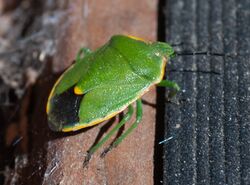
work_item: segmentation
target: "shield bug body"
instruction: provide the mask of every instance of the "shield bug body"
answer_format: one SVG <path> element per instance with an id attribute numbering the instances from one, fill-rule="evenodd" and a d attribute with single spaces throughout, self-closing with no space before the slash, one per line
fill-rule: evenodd
<path id="1" fill-rule="evenodd" d="M 142 117 L 142 104 L 140 98 L 144 94 L 153 86 L 158 85 L 172 88 L 179 90 L 178 84 L 163 79 L 166 63 L 174 55 L 174 51 L 171 46 L 166 43 L 160 42 L 148 42 L 135 37 L 119 35 L 115 35 L 104 45 L 95 51 L 92 52 L 87 49 L 80 50 L 75 63 L 63 73 L 54 86 L 48 99 L 47 106 L 47 113 L 50 128 L 55 131 L 61 131 L 65 132 L 77 130 L 98 124 L 113 117 L 127 108 L 129 109 L 121 121 L 96 145 L 90 149 L 89 154 L 94 153 L 108 138 L 131 118 L 133 111 L 132 103 L 136 101 L 136 121 L 113 143 L 111 147 L 117 146 L 138 124 Z"/>

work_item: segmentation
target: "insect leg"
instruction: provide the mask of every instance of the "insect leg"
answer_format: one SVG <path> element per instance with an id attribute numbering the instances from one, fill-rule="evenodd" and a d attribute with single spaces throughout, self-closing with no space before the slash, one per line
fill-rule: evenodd
<path id="1" fill-rule="evenodd" d="M 103 145 L 110 137 L 126 123 L 131 117 L 133 113 L 133 107 L 130 105 L 129 104 L 128 111 L 120 122 L 108 133 L 105 137 L 89 150 L 87 155 L 84 161 L 83 166 L 85 167 L 88 163 L 93 153 Z"/>
<path id="2" fill-rule="evenodd" d="M 140 122 L 142 118 L 143 112 L 142 107 L 142 103 L 141 99 L 140 99 L 136 101 L 136 120 L 123 134 L 119 137 L 117 139 L 114 143 L 104 150 L 104 151 L 101 155 L 101 157 L 104 157 L 111 149 L 115 147 L 121 143 L 123 139 L 127 137 L 127 135 L 133 131 L 138 125 Z"/>
<path id="3" fill-rule="evenodd" d="M 172 99 L 171 98 L 175 96 L 180 89 L 179 85 L 176 83 L 172 81 L 167 80 L 163 80 L 158 84 L 156 85 L 163 87 L 167 87 L 173 89 L 173 91 L 170 91 L 170 93 L 168 97 L 168 98 Z"/>
<path id="4" fill-rule="evenodd" d="M 180 89 L 179 85 L 176 83 L 172 81 L 166 80 L 162 80 L 161 82 L 156 85 L 163 87 L 168 87 L 174 89 L 175 91 L 179 91 Z"/>
<path id="5" fill-rule="evenodd" d="M 89 48 L 86 48 L 84 47 L 80 49 L 77 54 L 76 58 L 76 62 L 82 61 L 80 60 L 83 58 L 92 52 Z"/>

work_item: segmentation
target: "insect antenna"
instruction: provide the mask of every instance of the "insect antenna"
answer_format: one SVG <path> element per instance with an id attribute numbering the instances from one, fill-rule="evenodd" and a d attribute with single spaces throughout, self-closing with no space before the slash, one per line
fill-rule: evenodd
<path id="1" fill-rule="evenodd" d="M 191 70 L 185 69 L 181 70 L 171 69 L 167 71 L 172 72 L 184 72 L 195 73 L 193 72 L 198 73 L 202 73 L 207 74 L 205 73 L 209 74 L 220 75 L 222 74 L 220 72 L 212 71 L 197 70 Z"/>
<path id="2" fill-rule="evenodd" d="M 199 55 L 214 56 L 228 57 L 232 57 L 232 55 L 224 54 L 226 53 L 221 53 L 206 51 L 190 52 L 189 51 L 177 52 L 179 51 L 175 52 L 176 56 L 194 56 Z"/>
<path id="3" fill-rule="evenodd" d="M 211 56 L 228 57 L 233 58 L 237 56 L 236 52 L 235 54 L 230 53 L 232 54 L 218 53 L 218 52 L 202 51 L 196 51 L 198 52 L 194 51 L 195 52 L 187 51 L 176 51 L 174 54 L 175 57 L 180 56 L 195 56 L 200 55 L 207 56 Z M 212 74 L 218 75 L 222 74 L 220 72 L 212 71 L 195 70 L 184 70 L 186 69 L 179 71 L 181 70 L 176 70 L 172 69 L 172 70 L 169 71 L 172 72 L 196 72 Z"/>
<path id="4" fill-rule="evenodd" d="M 184 44 L 184 42 L 179 42 L 175 43 L 171 43 L 169 44 L 173 47 L 177 47 L 185 45 Z"/>

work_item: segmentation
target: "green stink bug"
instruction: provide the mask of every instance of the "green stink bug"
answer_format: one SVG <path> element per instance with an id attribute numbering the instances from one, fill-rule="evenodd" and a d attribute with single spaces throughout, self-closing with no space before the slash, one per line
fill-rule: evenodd
<path id="1" fill-rule="evenodd" d="M 90 149 L 89 154 L 93 154 L 108 138 L 131 118 L 133 111 L 132 103 L 136 101 L 136 120 L 129 129 L 122 134 L 112 145 L 111 147 L 117 146 L 134 128 L 136 128 L 142 117 L 142 104 L 140 99 L 142 95 L 146 93 L 152 86 L 156 85 L 174 88 L 177 92 L 180 88 L 176 83 L 166 80 L 162 80 L 164 75 L 165 67 L 168 60 L 174 55 L 174 51 L 171 46 L 166 43 L 160 42 L 148 42 L 132 36 L 115 35 L 104 45 L 95 51 L 92 52 L 87 49 L 80 50 L 75 63 L 68 69 L 64 72 L 55 84 L 49 96 L 47 104 L 47 113 L 50 128 L 55 131 L 61 131 L 65 132 L 78 130 L 82 128 L 93 126 L 111 118 L 123 111 L 128 107 L 128 110 L 123 119 L 96 145 Z"/>

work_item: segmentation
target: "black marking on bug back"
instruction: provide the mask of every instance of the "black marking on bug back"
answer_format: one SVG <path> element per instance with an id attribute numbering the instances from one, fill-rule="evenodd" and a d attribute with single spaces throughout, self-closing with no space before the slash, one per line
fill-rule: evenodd
<path id="1" fill-rule="evenodd" d="M 50 106 L 51 106 L 50 111 L 48 117 L 49 123 L 49 127 L 54 131 L 61 131 L 67 124 L 67 127 L 72 127 L 77 123 L 79 122 L 79 117 L 78 115 L 81 99 L 82 101 L 83 95 L 78 95 L 74 94 L 73 89 L 73 87 L 60 94 L 61 95 L 56 95 L 51 99 Z"/>

